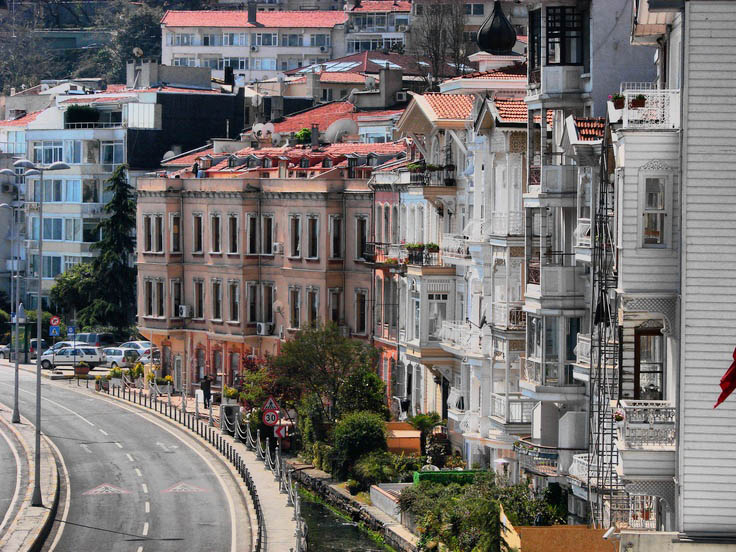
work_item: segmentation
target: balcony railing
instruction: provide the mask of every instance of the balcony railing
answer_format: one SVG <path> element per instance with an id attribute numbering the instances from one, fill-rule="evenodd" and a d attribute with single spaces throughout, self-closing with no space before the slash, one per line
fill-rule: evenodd
<path id="1" fill-rule="evenodd" d="M 465 235 L 449 234 L 444 234 L 442 237 L 442 244 L 441 248 L 443 257 L 450 259 L 466 260 L 471 258 L 470 251 Z"/>
<path id="2" fill-rule="evenodd" d="M 625 416 L 620 428 L 622 439 L 628 448 L 668 446 L 674 447 L 676 443 L 676 408 L 668 401 L 636 400 L 622 400 L 619 404 Z"/>
<path id="3" fill-rule="evenodd" d="M 438 187 L 452 187 L 456 186 L 455 175 L 455 169 L 448 170 L 436 170 L 432 171 L 426 170 L 410 173 L 410 184 L 415 185 Z"/>
<path id="4" fill-rule="evenodd" d="M 629 528 L 641 530 L 657 530 L 658 526 L 657 517 L 658 505 L 658 501 L 657 497 L 649 496 L 636 496 L 630 496 L 629 518 L 628 523 Z"/>
<path id="5" fill-rule="evenodd" d="M 527 271 L 526 284 L 540 285 L 541 281 L 540 264 L 537 260 L 537 262 L 532 261 L 527 263 Z"/>
<path id="6" fill-rule="evenodd" d="M 371 263 L 391 265 L 399 265 L 402 258 L 401 246 L 397 244 L 370 242 L 366 242 L 364 250 L 362 254 L 362 258 Z"/>
<path id="7" fill-rule="evenodd" d="M 492 307 L 493 321 L 493 325 L 499 328 L 512 329 L 524 329 L 526 326 L 526 314 L 522 309 L 521 304 L 498 303 L 494 303 Z"/>
<path id="8" fill-rule="evenodd" d="M 522 380 L 538 385 L 547 386 L 558 386 L 573 385 L 572 366 L 565 364 L 561 366 L 557 361 L 544 363 L 540 361 L 525 357 L 521 357 L 521 376 Z"/>
<path id="9" fill-rule="evenodd" d="M 443 321 L 440 331 L 440 338 L 441 342 L 454 349 L 458 349 L 469 353 L 478 355 L 483 354 L 483 335 L 481 329 L 472 326 L 465 321 Z"/>
<path id="10" fill-rule="evenodd" d="M 577 226 L 575 232 L 575 247 L 591 247 L 591 223 L 590 219 L 579 218 Z"/>
<path id="11" fill-rule="evenodd" d="M 405 257 L 409 265 L 428 266 L 442 266 L 441 256 L 439 252 L 432 251 L 432 252 L 425 249 L 405 249 L 406 255 Z"/>
<path id="12" fill-rule="evenodd" d="M 464 433 L 478 433 L 480 430 L 480 415 L 479 411 L 466 411 L 459 423 L 460 430 Z"/>
<path id="13" fill-rule="evenodd" d="M 656 129 L 680 129 L 680 90 L 676 89 L 646 90 L 640 89 L 638 90 L 624 90 L 623 123 L 623 128 Z"/>
<path id="14" fill-rule="evenodd" d="M 97 121 L 93 122 L 65 122 L 65 129 L 101 129 L 120 128 L 124 128 L 125 123 L 121 121 L 113 122 L 106 122 Z"/>
<path id="15" fill-rule="evenodd" d="M 577 333 L 577 344 L 575 349 L 577 362 L 579 364 L 586 364 L 590 365 L 591 359 L 591 340 L 590 336 L 586 334 Z"/>
<path id="16" fill-rule="evenodd" d="M 532 411 L 537 402 L 524 397 L 519 393 L 512 393 L 507 396 L 502 394 L 491 393 L 491 415 L 501 419 L 506 423 L 531 423 Z M 508 407 L 508 415 L 507 412 L 507 405 Z"/>
<path id="17" fill-rule="evenodd" d="M 525 470 L 544 475 L 553 476 L 557 475 L 559 455 L 557 448 L 542 446 L 520 438 L 514 445 L 514 449 L 517 453 L 520 467 Z"/>
<path id="18" fill-rule="evenodd" d="M 568 473 L 573 477 L 590 487 L 600 487 L 607 488 L 620 486 L 620 482 L 615 471 L 615 466 L 606 463 L 603 471 L 599 470 L 599 464 L 594 458 L 592 463 L 589 461 L 587 453 L 574 455 Z"/>
<path id="19" fill-rule="evenodd" d="M 523 218 L 523 213 L 515 211 L 513 212 L 492 212 L 492 219 L 491 230 L 493 235 L 501 236 L 510 235 L 524 235 Z"/>
<path id="20" fill-rule="evenodd" d="M 458 411 L 460 412 L 465 411 L 466 400 L 463 393 L 459 388 L 455 387 L 451 387 L 449 392 L 447 401 L 447 405 L 450 410 Z"/>

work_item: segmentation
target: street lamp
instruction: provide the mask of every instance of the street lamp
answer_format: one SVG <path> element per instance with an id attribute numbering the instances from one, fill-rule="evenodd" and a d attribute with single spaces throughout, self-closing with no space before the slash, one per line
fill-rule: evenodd
<path id="1" fill-rule="evenodd" d="M 20 254 L 16 255 L 15 245 L 18 237 L 14 207 L 6 203 L 2 203 L 0 208 L 6 208 L 11 210 L 11 252 L 10 256 L 12 261 L 10 273 L 10 299 L 12 307 L 11 311 L 15 312 L 15 337 L 13 341 L 12 336 L 12 326 L 11 329 L 11 339 L 12 345 L 11 350 L 15 355 L 14 401 L 12 417 L 12 423 L 20 423 L 19 404 L 19 345 L 19 319 L 23 317 L 23 324 L 25 320 L 22 303 L 18 309 L 19 292 L 19 283 L 16 279 L 19 274 L 19 268 L 17 265 Z M 15 173 L 9 169 L 1 169 L 0 174 L 9 175 L 15 177 Z M 18 250 L 20 250 L 20 244 L 18 244 Z"/>
<path id="2" fill-rule="evenodd" d="M 32 506 L 37 507 L 43 506 L 40 485 L 40 446 L 41 424 L 41 374 L 42 314 L 42 294 L 43 258 L 43 172 L 70 169 L 68 164 L 61 162 L 54 162 L 49 167 L 38 166 L 26 159 L 21 159 L 13 163 L 14 168 L 24 168 L 26 176 L 38 174 L 40 187 L 38 196 L 39 200 L 39 229 L 38 250 L 37 313 L 36 374 L 36 407 L 35 440 L 35 470 L 34 487 L 32 499 Z"/>

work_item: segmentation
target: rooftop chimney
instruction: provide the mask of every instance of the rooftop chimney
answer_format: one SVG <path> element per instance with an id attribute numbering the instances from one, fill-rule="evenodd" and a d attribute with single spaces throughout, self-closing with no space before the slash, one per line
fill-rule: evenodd
<path id="1" fill-rule="evenodd" d="M 311 128 L 311 146 L 313 149 L 319 147 L 319 125 L 316 123 L 312 123 Z"/>
<path id="2" fill-rule="evenodd" d="M 248 22 L 253 24 L 257 24 L 257 2 L 249 1 L 247 5 L 248 15 Z"/>

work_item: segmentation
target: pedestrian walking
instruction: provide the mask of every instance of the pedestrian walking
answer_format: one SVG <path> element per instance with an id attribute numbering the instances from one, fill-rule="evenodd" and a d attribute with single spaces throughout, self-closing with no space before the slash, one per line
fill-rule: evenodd
<path id="1" fill-rule="evenodd" d="M 200 387 L 203 393 L 204 408 L 209 408 L 211 397 L 211 382 L 209 376 L 205 375 L 200 384 Z"/>

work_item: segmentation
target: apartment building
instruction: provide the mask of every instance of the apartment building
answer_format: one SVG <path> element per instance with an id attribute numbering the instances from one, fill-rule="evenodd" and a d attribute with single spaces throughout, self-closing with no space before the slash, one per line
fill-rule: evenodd
<path id="1" fill-rule="evenodd" d="M 407 35 L 410 25 L 411 2 L 404 0 L 353 0 L 344 8 L 348 17 L 345 36 L 346 44 L 346 50 L 348 54 L 377 50 L 393 50 L 402 53 L 407 43 Z"/>
<path id="2" fill-rule="evenodd" d="M 231 68 L 236 78 L 251 82 L 275 76 L 281 72 L 325 61 L 345 55 L 345 27 L 348 17 L 344 11 L 258 11 L 255 3 L 248 3 L 247 10 L 235 11 L 167 11 L 162 20 L 162 61 L 166 65 L 210 68 L 214 77 L 224 79 L 225 67 Z"/>
<path id="3" fill-rule="evenodd" d="M 341 143 L 272 147 L 270 136 L 264 136 L 259 147 L 244 147 L 228 154 L 218 147 L 186 156 L 192 165 L 162 177 L 139 180 L 137 230 L 141 244 L 138 253 L 138 322 L 140 331 L 162 349 L 163 370 L 174 375 L 176 389 L 194 390 L 205 373 L 215 377 L 217 384 L 230 383 L 247 355 L 277 354 L 281 343 L 300 329 L 319 321 L 333 321 L 347 335 L 366 340 L 370 337 L 371 271 L 364 259 L 365 244 L 369 241 L 372 197 L 367 182 L 374 168 L 405 153 L 404 142 L 377 144 Z M 181 167 L 181 159 L 168 162 Z M 196 163 L 198 177 L 191 170 Z"/>
<path id="4" fill-rule="evenodd" d="M 130 183 L 134 185 L 140 175 L 159 167 L 160 160 L 167 151 L 187 151 L 215 133 L 225 136 L 229 129 L 234 134 L 243 124 L 243 94 L 212 90 L 209 69 L 160 66 L 151 62 L 137 64 L 128 64 L 128 84 L 88 93 L 68 93 L 56 95 L 52 106 L 32 116 L 25 127 L 26 156 L 36 163 L 49 164 L 61 160 L 70 168 L 45 174 L 42 190 L 38 177 L 26 177 L 24 203 L 27 224 L 25 249 L 29 264 L 28 276 L 43 270 L 42 295 L 44 302 L 56 276 L 73 265 L 95 257 L 91 245 L 100 238 L 96 227 L 103 216 L 103 206 L 110 199 L 104 183 L 121 163 L 128 163 Z M 38 204 L 42 193 L 44 204 L 44 218 L 42 226 L 38 216 Z M 44 242 L 43 260 L 38 260 L 37 247 L 42 231 Z M 30 292 L 23 303 L 34 305 L 38 293 Z M 181 122 L 185 115 L 188 123 L 183 130 Z"/>

